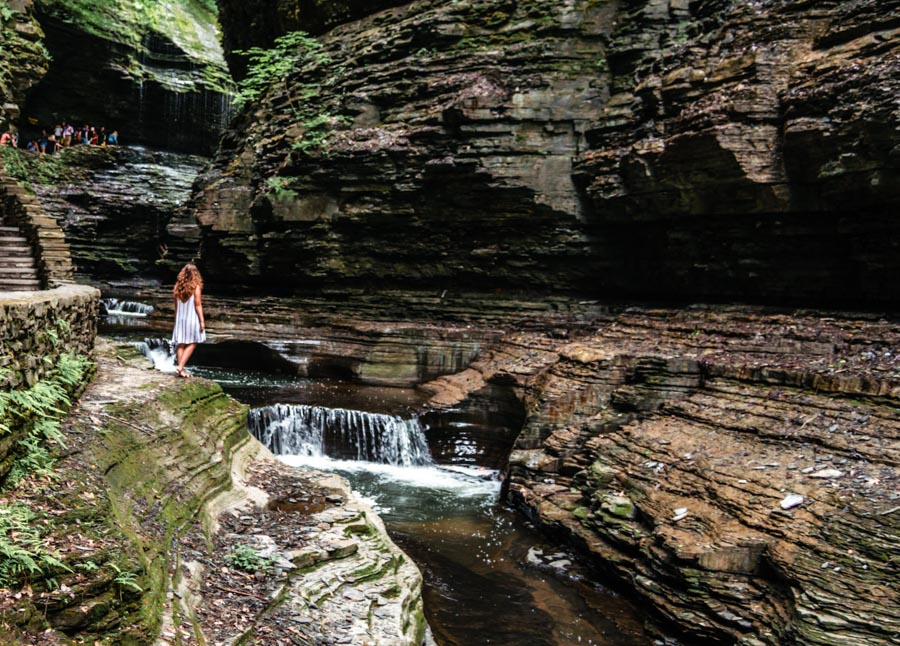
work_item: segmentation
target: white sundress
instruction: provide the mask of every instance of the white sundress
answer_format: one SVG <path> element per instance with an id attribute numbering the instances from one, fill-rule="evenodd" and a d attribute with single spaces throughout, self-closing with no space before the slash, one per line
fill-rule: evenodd
<path id="1" fill-rule="evenodd" d="M 199 317 L 196 312 L 194 305 L 194 295 L 192 294 L 186 302 L 176 298 L 177 302 L 175 325 L 173 330 L 172 341 L 173 345 L 199 343 L 205 342 L 205 331 L 201 331 Z"/>

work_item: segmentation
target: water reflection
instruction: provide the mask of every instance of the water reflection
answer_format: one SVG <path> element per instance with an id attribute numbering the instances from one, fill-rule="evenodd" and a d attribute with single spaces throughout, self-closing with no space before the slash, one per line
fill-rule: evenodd
<path id="1" fill-rule="evenodd" d="M 522 518 L 497 502 L 500 488 L 497 471 L 478 468 L 400 467 L 319 457 L 281 456 L 290 465 L 312 467 L 340 473 L 349 479 L 353 487 L 376 507 L 394 541 L 415 560 L 423 572 L 426 611 L 435 641 L 442 646 L 470 646 L 474 644 L 547 645 L 591 644 L 613 646 L 633 646 L 650 643 L 633 608 L 626 601 L 593 582 L 575 556 L 550 545 Z"/>

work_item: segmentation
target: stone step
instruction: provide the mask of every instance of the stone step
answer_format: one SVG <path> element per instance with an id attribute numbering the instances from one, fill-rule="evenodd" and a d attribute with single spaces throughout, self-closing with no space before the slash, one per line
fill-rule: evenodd
<path id="1" fill-rule="evenodd" d="M 21 233 L 18 227 L 8 226 L 0 226 L 0 235 L 9 234 L 20 237 Z"/>
<path id="2" fill-rule="evenodd" d="M 14 277 L 29 277 L 36 276 L 36 269 L 33 267 L 20 267 L 0 266 L 0 279 L 7 277 L 13 278 Z"/>
<path id="3" fill-rule="evenodd" d="M 2 235 L 0 238 L 0 246 L 27 245 L 27 239 L 19 235 Z"/>
<path id="4" fill-rule="evenodd" d="M 30 246 L 0 246 L 0 257 L 19 257 L 23 256 L 32 257 L 32 252 Z"/>
<path id="5" fill-rule="evenodd" d="M 13 257 L 0 257 L 0 270 L 7 268 L 29 268 L 34 269 L 35 265 L 34 260 L 28 256 L 15 256 Z"/>
<path id="6" fill-rule="evenodd" d="M 0 291 L 32 291 L 39 290 L 41 286 L 39 281 L 35 279 L 0 279 Z"/>

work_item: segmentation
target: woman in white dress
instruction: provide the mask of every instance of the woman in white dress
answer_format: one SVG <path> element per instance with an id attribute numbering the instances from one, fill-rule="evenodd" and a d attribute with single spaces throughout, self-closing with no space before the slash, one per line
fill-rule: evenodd
<path id="1" fill-rule="evenodd" d="M 184 378 L 188 377 L 185 366 L 198 343 L 205 341 L 205 324 L 201 297 L 203 285 L 202 277 L 197 267 L 192 263 L 188 263 L 178 274 L 174 288 L 175 306 L 175 322 L 172 339 L 172 343 L 176 346 L 177 374 Z"/>

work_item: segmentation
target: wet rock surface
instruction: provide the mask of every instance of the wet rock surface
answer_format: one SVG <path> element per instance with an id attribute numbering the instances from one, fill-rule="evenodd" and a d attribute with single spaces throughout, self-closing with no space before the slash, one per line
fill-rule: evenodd
<path id="1" fill-rule="evenodd" d="M 745 309 L 643 310 L 635 308 L 598 322 L 595 331 L 564 342 L 544 334 L 521 332 L 508 335 L 471 366 L 488 382 L 517 384 L 529 412 L 510 459 L 509 499 L 544 528 L 581 548 L 693 641 L 753 644 L 813 644 L 880 643 L 895 639 L 900 628 L 893 554 L 897 549 L 900 436 L 900 359 L 896 354 L 900 331 L 894 322 L 832 315 L 773 315 Z M 433 392 L 460 398 L 451 376 L 428 385 Z"/>
<path id="2" fill-rule="evenodd" d="M 0 24 L 3 30 L 4 47 L 0 51 L 0 131 L 7 131 L 10 125 L 18 120 L 27 91 L 46 74 L 49 64 L 47 52 L 41 43 L 44 34 L 34 15 L 34 4 L 32 0 L 15 0 L 7 4 L 8 13 L 0 17 Z"/>
<path id="3" fill-rule="evenodd" d="M 197 251 L 193 245 L 186 249 L 170 245 L 169 227 L 178 228 L 186 217 L 183 209 L 194 179 L 207 160 L 203 157 L 135 146 L 107 147 L 77 146 L 56 154 L 53 160 L 56 178 L 51 184 L 34 184 L 37 197 L 46 214 L 54 218 L 63 230 L 80 280 L 101 286 L 106 294 L 174 279 L 168 257 L 177 253 L 190 257 Z"/>
<path id="4" fill-rule="evenodd" d="M 4 643 L 62 644 L 74 639 L 143 643 L 221 643 L 256 638 L 278 643 L 334 644 L 351 635 L 360 644 L 420 644 L 425 628 L 420 599 L 421 576 L 409 559 L 392 544 L 372 509 L 356 499 L 339 477 L 287 468 L 266 455 L 246 431 L 246 408 L 226 397 L 218 386 L 200 379 L 180 380 L 151 369 L 144 358 L 128 347 L 98 340 L 98 375 L 67 422 L 67 450 L 57 467 L 58 481 L 27 481 L 30 502 L 44 510 L 42 535 L 46 549 L 55 551 L 73 570 L 57 574 L 57 587 L 35 582 L 23 589 L 6 589 L 0 600 Z M 246 572 L 230 558 L 244 546 L 267 562 L 266 571 Z"/>
<path id="5" fill-rule="evenodd" d="M 161 0 L 147 5 L 116 1 L 99 5 L 83 6 L 63 0 L 38 0 L 35 15 L 43 29 L 43 43 L 52 58 L 46 76 L 30 90 L 23 111 L 48 130 L 61 121 L 71 121 L 76 128 L 86 123 L 109 131 L 118 130 L 122 143 L 138 143 L 198 154 L 210 154 L 231 114 L 231 83 L 219 41 L 218 26 L 214 12 L 202 2 Z"/>

